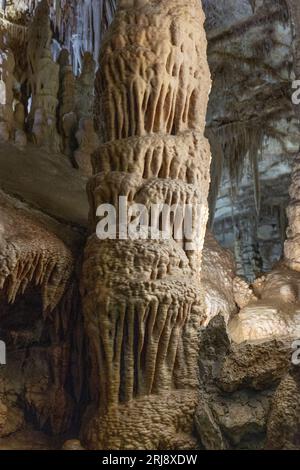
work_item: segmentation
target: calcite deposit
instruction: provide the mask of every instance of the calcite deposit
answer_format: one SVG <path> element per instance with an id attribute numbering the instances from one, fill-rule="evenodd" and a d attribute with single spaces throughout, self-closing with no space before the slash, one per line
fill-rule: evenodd
<path id="1" fill-rule="evenodd" d="M 73 258 L 69 249 L 56 237 L 35 220 L 29 213 L 4 195 L 0 193 L 1 216 L 0 253 L 1 264 L 0 273 L 0 288 L 5 291 L 9 303 L 14 303 L 18 294 L 24 294 L 28 286 L 32 283 L 40 287 L 44 310 L 53 310 L 61 299 L 73 269 Z"/>
<path id="2" fill-rule="evenodd" d="M 85 324 L 90 346 L 93 391 L 98 405 L 84 424 L 83 441 L 89 448 L 180 448 L 182 438 L 186 447 L 193 446 L 192 429 L 192 418 L 197 400 L 196 381 L 197 347 L 197 331 L 204 318 L 204 308 L 200 281 L 201 257 L 205 231 L 199 232 L 198 248 L 187 252 L 184 243 L 175 241 L 172 223 L 170 219 L 172 238 L 164 240 L 99 240 L 95 234 L 89 238 L 85 252 L 82 281 L 82 293 Z M 103 144 L 94 154 L 94 167 L 96 174 L 89 183 L 90 212 L 94 231 L 95 210 L 102 204 L 112 204 L 118 209 L 120 196 L 124 196 L 129 207 L 134 203 L 142 203 L 150 211 L 150 204 L 201 205 L 200 218 L 201 227 L 207 225 L 210 154 L 209 146 L 203 134 L 210 79 L 206 56 L 206 41 L 202 25 L 204 18 L 199 4 L 196 0 L 184 4 L 176 0 L 162 2 L 152 1 L 146 2 L 119 2 L 117 13 L 110 30 L 103 43 L 96 83 L 96 115 Z M 192 170 L 187 160 L 192 162 Z"/>
<path id="3" fill-rule="evenodd" d="M 81 360 L 81 341 L 77 334 L 81 327 L 81 321 L 78 297 L 76 293 L 76 278 L 74 272 L 74 241 L 68 236 L 64 242 L 60 235 L 61 228 L 44 214 L 32 209 L 11 197 L 1 193 L 0 198 L 1 231 L 0 236 L 1 319 L 0 334 L 7 348 L 6 355 L 7 365 L 2 365 L 0 372 L 0 400 L 1 406 L 0 439 L 23 429 L 26 421 L 25 417 L 28 413 L 41 429 L 51 429 L 54 434 L 65 433 L 71 426 L 75 416 L 76 389 L 70 389 L 70 369 L 74 360 Z M 80 371 L 73 371 L 73 385 L 78 380 L 77 389 L 80 393 Z"/>

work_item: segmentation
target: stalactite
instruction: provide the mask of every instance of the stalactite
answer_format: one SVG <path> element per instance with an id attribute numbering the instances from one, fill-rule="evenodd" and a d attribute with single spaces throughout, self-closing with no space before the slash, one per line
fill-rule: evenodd
<path id="1" fill-rule="evenodd" d="M 262 126 L 239 123 L 232 123 L 216 129 L 216 134 L 222 146 L 224 157 L 224 165 L 228 170 L 232 186 L 232 194 L 234 199 L 236 197 L 240 183 L 246 167 L 248 157 L 252 170 L 253 192 L 257 213 L 259 213 L 260 205 L 260 187 L 258 161 L 259 161 L 259 155 L 262 151 L 262 143 L 264 135 L 264 131 Z"/>
<path id="2" fill-rule="evenodd" d="M 259 173 L 258 152 L 261 151 L 261 146 L 259 150 L 258 149 L 258 145 L 262 143 L 262 138 L 261 135 L 258 144 L 256 141 L 253 146 L 253 142 L 251 146 L 248 154 L 252 169 L 253 187 L 256 214 L 259 215 L 260 210 L 261 198 L 261 193 Z"/>
<path id="3" fill-rule="evenodd" d="M 0 194 L 1 204 L 1 218 L 3 235 L 1 246 L 0 290 L 4 289 L 9 302 L 13 303 L 19 294 L 23 294 L 31 283 L 40 287 L 45 314 L 51 312 L 59 302 L 67 285 L 73 266 L 72 254 L 62 242 L 20 210 L 16 210 L 7 200 L 5 196 Z M 13 239 L 14 229 L 14 224 L 18 228 Z"/>
<path id="4" fill-rule="evenodd" d="M 214 221 L 214 216 L 218 197 L 223 175 L 224 157 L 222 146 L 218 139 L 217 133 L 211 128 L 206 128 L 206 135 L 209 141 L 212 155 L 211 172 L 211 181 L 209 195 L 209 225 L 211 229 Z"/>
<path id="5" fill-rule="evenodd" d="M 71 53 L 73 69 L 76 76 L 80 74 L 82 65 L 82 55 L 87 51 L 93 54 L 95 62 L 98 63 L 101 41 L 104 34 L 113 19 L 116 9 L 117 0 L 46 0 L 50 8 L 49 12 L 54 33 L 54 37 L 62 46 L 67 48 Z M 0 29 L 3 28 L 13 39 L 24 44 L 28 41 L 28 29 L 26 25 L 16 23 L 17 19 L 15 17 L 18 12 L 26 16 L 28 12 L 32 17 L 35 10 L 40 8 L 39 2 L 32 0 L 18 1 L 13 7 L 7 6 L 0 14 Z"/>
<path id="6" fill-rule="evenodd" d="M 0 29 L 4 32 L 9 34 L 10 38 L 18 42 L 19 43 L 24 44 L 27 42 L 28 36 L 28 30 L 26 26 L 13 23 L 0 14 Z"/>
<path id="7" fill-rule="evenodd" d="M 286 217 L 286 210 L 285 206 L 281 203 L 279 207 L 278 225 L 279 229 L 280 239 L 282 243 L 283 245 L 285 240 L 286 234 L 286 228 L 287 224 Z"/>
<path id="8" fill-rule="evenodd" d="M 101 42 L 103 35 L 110 24 L 115 13 L 116 7 L 116 0 L 78 0 L 77 2 L 57 0 L 51 3 L 51 17 L 58 39 L 72 54 L 72 62 L 75 75 L 80 74 L 82 65 L 82 58 L 84 53 L 88 52 L 92 53 L 96 63 L 98 63 Z"/>

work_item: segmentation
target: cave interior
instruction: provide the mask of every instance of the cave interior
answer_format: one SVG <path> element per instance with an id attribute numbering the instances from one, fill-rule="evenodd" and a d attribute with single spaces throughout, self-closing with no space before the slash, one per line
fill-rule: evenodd
<path id="1" fill-rule="evenodd" d="M 294 359 L 300 344 L 300 93 L 300 12 L 300 0 L 1 0 L 0 5 L 0 341 L 5 347 L 5 361 L 0 359 L 0 449 L 50 449 L 81 450 L 88 449 L 208 449 L 300 449 L 300 354 Z M 99 205 L 108 203 L 119 209 L 121 195 L 129 205 L 141 204 L 150 211 L 151 204 L 190 204 L 199 228 L 197 247 L 190 250 L 172 232 L 170 239 L 98 239 Z"/>

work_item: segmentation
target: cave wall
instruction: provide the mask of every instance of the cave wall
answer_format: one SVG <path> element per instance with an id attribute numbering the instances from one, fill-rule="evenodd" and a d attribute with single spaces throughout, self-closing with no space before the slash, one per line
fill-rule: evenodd
<path id="1" fill-rule="evenodd" d="M 296 112 L 291 101 L 292 83 L 295 76 L 294 66 L 294 28 L 286 2 L 281 1 L 231 2 L 210 2 L 204 2 L 207 15 L 206 26 L 209 46 L 208 54 L 213 80 L 207 118 L 207 134 L 215 147 L 212 169 L 212 179 L 216 183 L 212 186 L 210 201 L 211 212 L 214 211 L 213 228 L 217 238 L 223 246 L 229 247 L 235 254 L 239 274 L 251 281 L 261 272 L 268 272 L 274 263 L 281 259 L 287 225 L 286 210 L 289 198 L 288 190 L 293 159 L 299 148 L 299 129 Z"/>

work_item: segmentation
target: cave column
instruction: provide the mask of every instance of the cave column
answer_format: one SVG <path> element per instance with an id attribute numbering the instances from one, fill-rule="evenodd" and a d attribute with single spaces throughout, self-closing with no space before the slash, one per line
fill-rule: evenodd
<path id="1" fill-rule="evenodd" d="M 206 55 L 206 39 L 203 25 L 204 17 L 199 0 L 134 0 L 121 0 L 113 24 L 104 40 L 100 56 L 100 65 L 96 80 L 96 117 L 102 142 L 94 157 L 94 174 L 88 185 L 91 235 L 86 244 L 81 287 L 85 322 L 92 368 L 90 386 L 94 402 L 87 413 L 82 431 L 82 442 L 91 449 L 192 448 L 195 444 L 192 434 L 194 412 L 197 401 L 197 339 L 199 327 L 205 318 L 200 279 L 202 250 L 208 215 L 209 172 L 211 156 L 208 142 L 204 137 L 205 118 L 210 86 L 210 77 Z M 152 240 L 147 230 L 144 239 L 120 239 L 118 230 L 116 239 L 100 240 L 95 234 L 97 222 L 96 209 L 103 204 L 111 204 L 119 212 L 120 195 L 130 209 L 135 204 L 142 204 L 150 215 L 153 204 L 191 208 L 193 229 L 199 227 L 196 239 L 187 236 L 179 241 L 175 235 L 174 218 L 170 217 L 167 227 L 158 226 L 159 236 Z M 166 238 L 161 233 L 166 229 L 172 235 Z"/>

